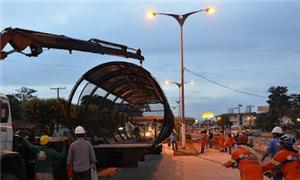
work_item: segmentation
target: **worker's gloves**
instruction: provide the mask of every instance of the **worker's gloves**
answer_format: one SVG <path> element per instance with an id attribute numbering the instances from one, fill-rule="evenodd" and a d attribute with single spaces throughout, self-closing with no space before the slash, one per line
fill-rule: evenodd
<path id="1" fill-rule="evenodd" d="M 237 168 L 237 164 L 238 165 L 236 161 L 235 160 L 231 160 L 231 163 L 230 161 L 228 162 L 223 163 L 223 166 L 227 168 L 231 167 L 232 168 Z"/>
<path id="2" fill-rule="evenodd" d="M 263 174 L 269 178 L 272 178 L 273 175 L 272 172 L 268 171 Z"/>
<path id="3" fill-rule="evenodd" d="M 21 135 L 20 135 L 16 133 L 14 135 L 15 138 L 22 139 Z"/>
<path id="4" fill-rule="evenodd" d="M 14 137 L 19 139 L 23 139 L 25 135 L 24 132 L 20 131 L 22 130 L 17 130 L 14 135 Z"/>
<path id="5" fill-rule="evenodd" d="M 97 164 L 93 163 L 92 162 L 91 169 L 95 171 L 96 169 L 96 165 Z"/>
<path id="6" fill-rule="evenodd" d="M 222 165 L 227 168 L 228 168 L 227 163 L 223 163 Z"/>

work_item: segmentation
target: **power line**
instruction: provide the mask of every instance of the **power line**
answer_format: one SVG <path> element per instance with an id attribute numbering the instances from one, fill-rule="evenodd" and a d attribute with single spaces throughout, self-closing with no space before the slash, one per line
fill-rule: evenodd
<path id="1" fill-rule="evenodd" d="M 209 79 L 205 77 L 204 76 L 197 73 L 193 72 L 190 70 L 186 68 L 185 67 L 185 71 L 186 71 L 205 80 L 216 85 L 220 86 L 224 88 L 229 89 L 231 90 L 239 93 L 248 95 L 257 97 L 262 98 L 267 98 L 267 96 L 260 95 L 245 91 L 234 88 L 220 83 Z"/>

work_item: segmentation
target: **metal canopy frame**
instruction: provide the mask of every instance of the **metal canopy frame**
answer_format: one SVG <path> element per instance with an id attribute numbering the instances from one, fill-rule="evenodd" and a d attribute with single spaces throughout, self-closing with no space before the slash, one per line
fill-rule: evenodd
<path id="1" fill-rule="evenodd" d="M 174 126 L 174 118 L 166 97 L 158 83 L 149 72 L 140 66 L 126 62 L 109 62 L 97 66 L 88 71 L 77 81 L 70 94 L 69 99 L 69 107 L 76 106 L 76 120 L 69 120 L 68 124 L 72 132 L 75 125 L 82 125 L 86 128 L 93 144 L 105 143 L 109 143 L 110 134 L 115 142 L 110 143 L 123 143 L 124 138 L 121 135 L 117 128 L 124 125 L 124 122 L 127 122 L 135 116 L 142 116 L 144 112 L 151 112 L 150 104 L 158 104 L 164 109 L 152 111 L 163 113 L 164 120 L 161 126 L 159 133 L 152 142 L 154 146 L 160 143 L 169 136 Z M 76 93 L 79 93 L 79 97 L 77 101 L 77 105 L 72 104 Z M 97 94 L 98 89 L 104 90 L 105 94 Z M 97 137 L 101 137 L 105 140 L 102 142 L 97 142 Z M 117 140 L 115 134 L 121 137 L 121 140 Z M 122 102 L 117 104 L 117 100 Z M 108 98 L 113 95 L 112 99 Z M 128 136 L 126 133 L 124 137 Z"/>

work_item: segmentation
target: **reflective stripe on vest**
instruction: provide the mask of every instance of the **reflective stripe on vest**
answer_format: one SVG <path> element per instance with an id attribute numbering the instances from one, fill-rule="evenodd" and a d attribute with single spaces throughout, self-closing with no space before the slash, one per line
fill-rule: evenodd
<path id="1" fill-rule="evenodd" d="M 300 161 L 300 155 L 291 155 L 287 156 L 285 160 L 281 163 L 282 165 L 295 161 Z"/>
<path id="2" fill-rule="evenodd" d="M 250 153 L 248 154 L 240 154 L 237 160 L 236 161 L 238 162 L 244 159 L 255 160 L 257 160 L 257 157 L 254 155 Z"/>

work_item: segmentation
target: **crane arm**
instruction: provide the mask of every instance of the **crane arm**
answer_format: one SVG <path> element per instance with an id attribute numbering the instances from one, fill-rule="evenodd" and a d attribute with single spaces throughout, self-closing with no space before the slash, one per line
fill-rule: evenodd
<path id="1" fill-rule="evenodd" d="M 1 50 L 0 59 L 1 60 L 5 59 L 8 55 L 12 53 L 17 52 L 21 53 L 30 57 L 32 56 L 36 57 L 43 52 L 43 48 L 48 48 L 68 50 L 70 53 L 74 50 L 86 52 L 96 53 L 104 55 L 104 54 L 122 57 L 129 58 L 137 59 L 141 62 L 145 59 L 141 54 L 141 49 L 136 49 L 130 48 L 124 45 L 105 41 L 93 38 L 87 41 L 78 39 L 71 38 L 63 35 L 59 35 L 40 32 L 22 29 L 16 28 L 7 28 L 1 32 L 0 39 L 0 46 Z M 9 44 L 14 48 L 9 51 L 3 51 L 7 44 Z M 31 53 L 25 53 L 24 50 L 29 47 L 30 49 Z"/>

